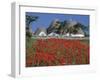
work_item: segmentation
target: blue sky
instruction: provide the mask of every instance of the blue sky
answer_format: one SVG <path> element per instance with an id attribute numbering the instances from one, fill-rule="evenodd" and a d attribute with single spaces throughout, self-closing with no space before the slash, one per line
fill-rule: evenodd
<path id="1" fill-rule="evenodd" d="M 50 23 L 55 19 L 59 19 L 60 21 L 69 20 L 71 19 L 72 20 L 79 22 L 84 25 L 87 26 L 89 25 L 89 15 L 82 15 L 76 14 L 78 15 L 74 14 L 61 14 L 47 13 L 38 13 L 30 12 L 26 12 L 26 15 L 37 16 L 38 16 L 38 17 L 37 21 L 31 23 L 30 26 L 32 26 L 32 30 L 33 32 L 39 27 L 45 27 L 45 28 L 49 27 Z"/>

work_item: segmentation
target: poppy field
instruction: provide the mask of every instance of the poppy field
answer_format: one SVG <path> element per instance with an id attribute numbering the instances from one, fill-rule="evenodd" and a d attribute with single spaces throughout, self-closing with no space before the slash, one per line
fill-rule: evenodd
<path id="1" fill-rule="evenodd" d="M 61 65 L 59 66 L 64 65 L 77 65 L 88 64 L 90 63 L 89 59 L 90 61 L 89 46 L 89 40 L 85 40 L 71 39 L 62 39 L 51 38 L 47 39 L 32 39 L 26 43 L 26 67 L 32 67 L 47 66 L 57 66 Z"/>

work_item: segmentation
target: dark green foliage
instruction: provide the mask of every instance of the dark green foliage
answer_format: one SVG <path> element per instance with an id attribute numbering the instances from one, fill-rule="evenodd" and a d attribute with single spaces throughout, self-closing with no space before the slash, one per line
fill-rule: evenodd
<path id="1" fill-rule="evenodd" d="M 32 33 L 28 31 L 27 30 L 26 35 L 29 39 L 30 38 L 32 37 Z"/>
<path id="2" fill-rule="evenodd" d="M 31 37 L 32 37 L 32 33 L 31 30 L 32 30 L 30 26 L 29 26 L 31 22 L 35 21 L 39 18 L 36 16 L 26 15 L 26 36 L 28 39 L 27 38 L 28 42 Z"/>
<path id="3" fill-rule="evenodd" d="M 30 23 L 37 20 L 38 18 L 39 17 L 35 16 L 26 15 L 26 24 L 28 27 Z"/>

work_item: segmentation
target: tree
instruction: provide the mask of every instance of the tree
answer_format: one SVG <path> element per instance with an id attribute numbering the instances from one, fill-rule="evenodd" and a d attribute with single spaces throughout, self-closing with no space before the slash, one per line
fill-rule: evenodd
<path id="1" fill-rule="evenodd" d="M 26 37 L 30 38 L 31 36 L 32 38 L 31 26 L 30 28 L 30 23 L 37 20 L 39 18 L 37 16 L 27 15 L 26 16 Z"/>
<path id="2" fill-rule="evenodd" d="M 37 20 L 39 18 L 36 16 L 26 15 L 26 24 L 28 28 L 30 24 L 30 23 Z"/>

